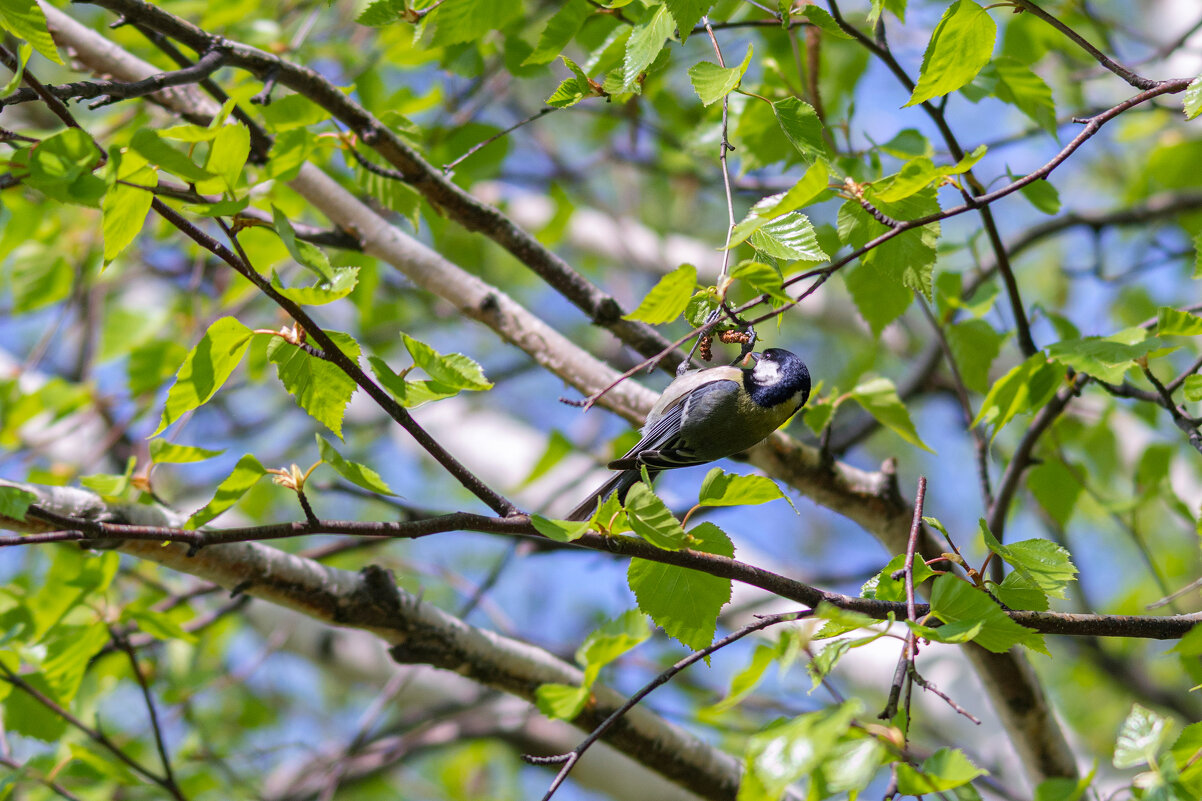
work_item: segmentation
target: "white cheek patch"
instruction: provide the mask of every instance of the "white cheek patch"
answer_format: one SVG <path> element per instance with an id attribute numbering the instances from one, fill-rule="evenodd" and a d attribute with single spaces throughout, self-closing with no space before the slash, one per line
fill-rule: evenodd
<path id="1" fill-rule="evenodd" d="M 761 358 L 756 364 L 753 370 L 753 378 L 757 384 L 765 386 L 772 385 L 778 382 L 780 377 L 780 369 L 778 364 Z"/>

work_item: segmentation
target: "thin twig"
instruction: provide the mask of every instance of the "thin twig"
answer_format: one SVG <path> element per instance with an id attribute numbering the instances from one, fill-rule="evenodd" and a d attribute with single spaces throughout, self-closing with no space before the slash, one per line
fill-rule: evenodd
<path id="1" fill-rule="evenodd" d="M 442 170 L 445 176 L 450 177 L 457 166 L 472 155 L 515 130 L 525 125 L 533 122 L 560 109 L 549 106 L 543 108 L 501 131 L 474 145 L 453 161 L 443 165 Z"/>
<path id="2" fill-rule="evenodd" d="M 543 757 L 523 755 L 524 760 L 533 764 L 563 764 L 541 801 L 549 801 L 585 752 L 631 709 L 655 689 L 664 684 L 684 669 L 738 640 L 750 634 L 780 623 L 796 621 L 813 615 L 812 609 L 767 616 L 732 633 L 708 646 L 685 657 L 661 673 L 635 693 L 599 725 L 571 752 L 559 755 Z"/>
<path id="3" fill-rule="evenodd" d="M 137 656 L 126 637 L 110 628 L 110 635 L 114 644 L 127 655 L 133 674 L 139 686 L 147 709 L 156 746 L 164 772 L 165 781 L 170 785 L 170 791 L 177 797 L 184 797 L 177 783 L 163 735 L 162 728 L 156 706 L 149 685 L 138 661 Z"/>

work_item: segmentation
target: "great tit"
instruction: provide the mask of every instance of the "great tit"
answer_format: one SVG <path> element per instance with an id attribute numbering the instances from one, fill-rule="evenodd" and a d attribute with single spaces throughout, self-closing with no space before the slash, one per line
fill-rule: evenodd
<path id="1" fill-rule="evenodd" d="M 616 491 L 621 502 L 630 488 L 640 480 L 640 467 L 645 466 L 651 479 L 663 470 L 702 464 L 742 452 L 769 436 L 805 404 L 811 389 L 810 373 L 804 362 L 790 351 L 771 347 L 760 354 L 752 353 L 754 368 L 723 366 L 685 372 L 669 385 L 647 415 L 639 443 L 622 457 L 607 464 L 609 469 L 621 471 L 594 492 L 565 518 L 574 521 L 587 520 L 596 510 L 598 502 Z"/>

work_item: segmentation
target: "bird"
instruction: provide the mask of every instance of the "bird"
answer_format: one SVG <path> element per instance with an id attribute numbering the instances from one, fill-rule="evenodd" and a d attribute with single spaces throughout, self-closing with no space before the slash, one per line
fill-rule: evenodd
<path id="1" fill-rule="evenodd" d="M 721 366 L 685 372 L 669 384 L 646 417 L 639 442 L 623 456 L 607 464 L 609 469 L 619 471 L 568 514 L 566 521 L 590 520 L 600 502 L 616 491 L 621 502 L 629 490 L 640 479 L 643 466 L 652 480 L 660 471 L 708 463 L 750 449 L 790 419 L 807 402 L 812 385 L 807 365 L 795 353 L 779 348 L 769 348 L 760 353 L 747 354 L 754 362 L 754 367 Z"/>

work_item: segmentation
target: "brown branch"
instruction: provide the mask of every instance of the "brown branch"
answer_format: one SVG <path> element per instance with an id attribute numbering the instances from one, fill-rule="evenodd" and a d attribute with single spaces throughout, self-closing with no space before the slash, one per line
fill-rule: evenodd
<path id="1" fill-rule="evenodd" d="M 280 84 L 308 97 L 353 131 L 363 143 L 375 150 L 432 204 L 469 231 L 482 233 L 504 248 L 580 309 L 595 324 L 605 328 L 635 350 L 646 355 L 664 350 L 668 340 L 648 325 L 622 319 L 623 310 L 617 301 L 575 271 L 569 264 L 494 207 L 479 200 L 447 178 L 379 120 L 320 74 L 257 48 L 218 37 L 181 18 L 142 0 L 95 0 L 97 4 L 114 11 L 129 20 L 177 40 L 199 53 L 221 46 L 228 54 L 228 65 L 246 70 L 263 80 L 273 72 Z M 677 354 L 667 360 L 673 369 L 682 357 Z"/>
<path id="2" fill-rule="evenodd" d="M 1099 50 L 1073 29 L 1047 12 L 1030 0 L 1013 0 L 1014 4 L 1019 6 L 1050 25 L 1060 32 L 1084 50 L 1101 65 L 1121 78 L 1134 87 L 1143 90 L 1151 89 L 1158 83 L 1154 80 L 1143 77 L 1108 56 Z"/>
<path id="3" fill-rule="evenodd" d="M 176 527 L 114 523 L 64 516 L 36 505 L 30 507 L 26 516 L 40 522 L 40 530 L 66 529 L 73 535 L 59 540 L 107 542 L 174 542 L 189 546 L 189 553 L 195 555 L 208 546 L 261 541 L 313 534 L 338 534 L 409 539 L 453 531 L 470 531 L 543 539 L 526 515 L 491 517 L 463 512 L 404 522 L 379 522 L 320 520 L 315 524 L 301 522 L 200 531 Z M 824 602 L 878 619 L 903 618 L 910 613 L 906 603 L 874 600 L 830 592 L 734 559 L 692 550 L 666 551 L 635 537 L 589 533 L 571 543 L 575 547 L 684 567 L 747 584 L 812 608 Z M 1148 617 L 1119 615 L 1095 615 L 1009 610 L 1005 613 L 1018 623 L 1044 633 L 1165 639 L 1180 638 L 1202 619 L 1202 614 Z M 0 525 L 30 530 L 31 526 L 0 518 Z M 916 604 L 914 612 L 918 618 L 930 613 L 928 604 Z M 11 539 L 34 544 L 36 534 Z"/>

